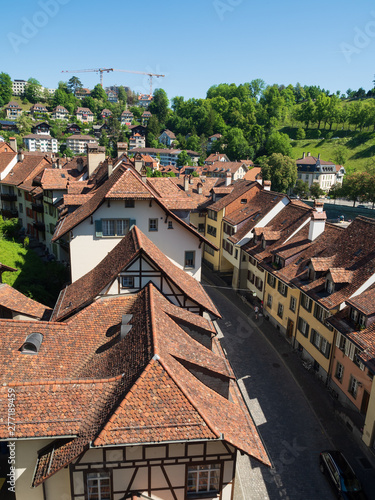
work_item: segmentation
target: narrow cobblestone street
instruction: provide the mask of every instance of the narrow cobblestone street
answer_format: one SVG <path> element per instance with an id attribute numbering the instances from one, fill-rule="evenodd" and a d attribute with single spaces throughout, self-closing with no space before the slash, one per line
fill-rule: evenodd
<path id="1" fill-rule="evenodd" d="M 307 500 L 330 499 L 336 498 L 326 479 L 319 470 L 319 452 L 325 449 L 339 448 L 344 452 L 361 480 L 366 486 L 366 491 L 370 499 L 375 497 L 370 495 L 375 486 L 374 469 L 361 467 L 358 458 L 365 456 L 359 444 L 352 439 L 349 433 L 334 415 L 334 402 L 327 391 L 304 369 L 298 356 L 270 323 L 260 316 L 256 323 L 252 308 L 242 302 L 237 294 L 219 281 L 216 276 L 205 270 L 205 288 L 217 306 L 223 317 L 217 323 L 220 330 L 221 343 L 234 370 L 245 398 L 268 452 L 273 466 L 272 470 L 260 465 L 244 456 L 239 456 L 238 476 L 236 480 L 235 500 Z"/>

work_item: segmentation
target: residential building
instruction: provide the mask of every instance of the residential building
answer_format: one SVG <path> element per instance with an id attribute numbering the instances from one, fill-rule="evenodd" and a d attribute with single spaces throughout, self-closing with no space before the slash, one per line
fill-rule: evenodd
<path id="1" fill-rule="evenodd" d="M 19 132 L 16 122 L 11 120 L 0 120 L 0 129 L 6 131 L 13 131 L 17 133 Z"/>
<path id="2" fill-rule="evenodd" d="M 149 111 L 144 111 L 142 114 L 141 118 L 141 122 L 143 126 L 147 127 L 149 120 L 152 116 L 151 112 Z"/>
<path id="3" fill-rule="evenodd" d="M 52 119 L 59 120 L 68 120 L 69 116 L 69 112 L 68 111 L 64 106 L 58 105 L 53 110 L 52 115 Z"/>
<path id="4" fill-rule="evenodd" d="M 81 100 L 91 95 L 91 91 L 87 88 L 79 88 L 81 89 L 77 89 L 75 93 L 75 97 L 76 97 Z"/>
<path id="5" fill-rule="evenodd" d="M 13 101 L 10 101 L 4 109 L 6 110 L 6 117 L 13 120 L 17 119 L 22 113 L 22 109 L 17 102 Z"/>
<path id="6" fill-rule="evenodd" d="M 1 375 L 1 396 L 15 395 L 17 402 L 15 413 L 17 424 L 15 433 L 11 438 L 9 426 L 0 425 L 0 438 L 14 441 L 14 453 L 23 472 L 16 480 L 15 491 L 16 498 L 93 498 L 135 498 L 139 497 L 184 499 L 200 496 L 205 490 L 207 498 L 229 500 L 233 497 L 237 451 L 248 455 L 252 467 L 270 467 L 269 459 L 216 336 L 213 323 L 208 319 L 173 304 L 151 282 L 137 293 L 107 296 L 103 293 L 88 305 L 77 309 L 68 321 L 18 321 L 0 320 L 1 342 L 5 345 Z M 4 405 L 1 420 L 6 418 Z M 76 305 L 76 294 L 71 307 Z"/>
<path id="7" fill-rule="evenodd" d="M 65 130 L 64 134 L 80 134 L 81 132 L 81 126 L 75 123 L 69 123 L 71 124 L 67 124 L 67 128 Z"/>
<path id="8" fill-rule="evenodd" d="M 176 141 L 176 137 L 174 133 L 167 129 L 162 132 L 162 133 L 158 138 L 159 143 L 166 145 L 168 148 L 172 148 L 174 144 Z"/>
<path id="9" fill-rule="evenodd" d="M 47 114 L 48 112 L 47 108 L 44 104 L 40 103 L 35 103 L 37 104 L 33 104 L 30 109 L 30 113 L 34 116 L 37 116 L 43 114 Z"/>
<path id="10" fill-rule="evenodd" d="M 87 144 L 97 144 L 97 140 L 94 136 L 86 135 L 75 134 L 71 136 L 66 138 L 66 144 L 67 148 L 68 148 L 76 154 L 80 154 L 85 153 L 87 148 L 86 147 Z"/>
<path id="11" fill-rule="evenodd" d="M 94 118 L 94 114 L 92 112 L 89 108 L 79 107 L 78 107 L 76 112 L 75 115 L 78 120 L 82 122 L 93 122 Z"/>
<path id="12" fill-rule="evenodd" d="M 143 108 L 147 108 L 151 102 L 153 98 L 153 96 L 152 95 L 144 94 L 140 94 L 138 97 L 138 106 L 139 106 Z"/>
<path id="13" fill-rule="evenodd" d="M 138 152 L 142 154 L 147 154 L 154 158 L 160 157 L 160 165 L 165 166 L 170 165 L 177 166 L 178 155 L 183 151 L 180 149 L 173 149 L 151 148 L 135 148 L 132 152 Z M 189 150 L 186 151 L 190 157 L 193 164 L 196 165 L 199 160 L 199 153 Z"/>
<path id="14" fill-rule="evenodd" d="M 204 165 L 213 165 L 214 163 L 219 161 L 224 162 L 228 162 L 230 161 L 226 154 L 218 153 L 211 153 L 204 161 Z"/>
<path id="15" fill-rule="evenodd" d="M 53 138 L 48 134 L 44 134 L 39 133 L 35 134 L 31 134 L 24 136 L 23 140 L 29 152 L 30 151 L 50 152 L 57 153 L 58 151 L 58 143 L 57 139 Z"/>
<path id="16" fill-rule="evenodd" d="M 51 127 L 48 122 L 44 121 L 45 122 L 39 122 L 32 126 L 31 132 L 34 134 L 49 135 L 50 135 L 50 131 Z"/>
<path id="17" fill-rule="evenodd" d="M 320 159 L 320 154 L 316 157 L 312 156 L 309 151 L 306 156 L 304 152 L 302 158 L 296 160 L 298 174 L 298 178 L 307 183 L 310 188 L 313 183 L 318 183 L 322 190 L 327 192 L 337 182 L 342 183 L 342 179 L 346 170 L 341 166 L 336 166 L 332 161 L 324 161 Z"/>
<path id="18" fill-rule="evenodd" d="M 137 133 L 136 133 L 132 135 L 129 140 L 129 150 L 132 150 L 136 148 L 145 148 L 145 141 L 146 143 L 145 137 Z"/>
<path id="19" fill-rule="evenodd" d="M 130 164 L 122 162 L 118 166 L 108 163 L 108 180 L 100 186 L 89 200 L 72 213 L 63 218 L 59 223 L 52 241 L 57 241 L 62 237 L 69 238 L 72 280 L 76 280 L 98 264 L 102 259 L 130 229 L 133 225 L 137 225 L 142 232 L 148 235 L 161 251 L 165 253 L 173 263 L 199 280 L 201 272 L 202 242 L 215 247 L 202 236 L 191 226 L 166 207 L 162 200 L 152 188 Z M 93 252 L 87 253 L 88 246 L 92 248 Z M 135 161 L 135 169 L 139 163 Z"/>
<path id="20" fill-rule="evenodd" d="M 246 174 L 249 169 L 245 162 L 236 162 L 226 161 L 223 159 L 204 164 L 203 169 L 203 173 L 208 177 L 219 177 L 226 178 L 230 173 L 231 177 L 231 181 L 233 182 L 244 178 Z"/>
<path id="21" fill-rule="evenodd" d="M 126 110 L 124 111 L 123 111 L 121 115 L 120 120 L 121 125 L 125 125 L 129 126 L 131 125 L 134 118 L 133 112 Z"/>
<path id="22" fill-rule="evenodd" d="M 112 112 L 108 109 L 106 108 L 101 111 L 101 116 L 103 119 L 110 118 L 108 117 L 112 116 Z"/>
<path id="23" fill-rule="evenodd" d="M 207 151 L 209 152 L 215 147 L 215 143 L 216 141 L 221 139 L 223 134 L 217 133 L 212 135 L 208 138 L 207 147 Z"/>
<path id="24" fill-rule="evenodd" d="M 14 80 L 12 83 L 12 91 L 13 95 L 22 96 L 24 93 L 25 92 L 25 88 L 28 82 L 24 80 Z"/>

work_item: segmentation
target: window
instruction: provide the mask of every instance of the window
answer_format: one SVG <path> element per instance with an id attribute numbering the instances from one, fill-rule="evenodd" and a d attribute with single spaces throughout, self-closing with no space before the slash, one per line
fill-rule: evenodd
<path id="1" fill-rule="evenodd" d="M 348 391 L 355 399 L 357 397 L 358 387 L 358 382 L 351 374 L 350 379 Z"/>
<path id="2" fill-rule="evenodd" d="M 125 288 L 134 288 L 134 277 L 132 276 L 123 276 L 122 279 L 122 287 Z"/>
<path id="3" fill-rule="evenodd" d="M 205 233 L 205 224 L 203 223 L 199 223 L 198 226 L 198 232 L 203 233 Z"/>
<path id="4" fill-rule="evenodd" d="M 149 219 L 149 231 L 158 231 L 158 219 L 156 218 L 152 218 L 154 219 Z"/>
<path id="5" fill-rule="evenodd" d="M 301 299 L 301 306 L 310 313 L 312 306 L 312 301 L 309 297 L 304 294 L 302 294 Z"/>
<path id="6" fill-rule="evenodd" d="M 360 314 L 359 317 L 358 322 L 361 328 L 365 328 L 366 324 L 366 316 L 364 314 Z"/>
<path id="7" fill-rule="evenodd" d="M 105 472 L 97 472 L 95 473 L 88 473 L 86 477 L 87 477 L 87 496 L 88 500 L 111 500 L 111 492 L 110 477 L 109 473 Z"/>
<path id="8" fill-rule="evenodd" d="M 254 283 L 255 279 L 255 276 L 253 272 L 249 270 L 248 269 L 248 274 L 247 278 L 249 282 L 250 281 L 252 283 Z"/>
<path id="9" fill-rule="evenodd" d="M 168 225 L 167 229 L 173 229 L 173 221 L 168 221 Z"/>
<path id="10" fill-rule="evenodd" d="M 256 265 L 256 261 L 253 257 L 249 256 L 249 262 L 254 266 Z"/>
<path id="11" fill-rule="evenodd" d="M 261 291 L 262 291 L 263 287 L 263 282 L 260 277 L 256 277 L 255 284 L 256 288 Z"/>
<path id="12" fill-rule="evenodd" d="M 283 318 L 283 310 L 284 308 L 282 304 L 280 302 L 278 305 L 277 315 L 281 318 Z"/>
<path id="13" fill-rule="evenodd" d="M 335 377 L 342 383 L 343 376 L 344 370 L 344 366 L 339 362 L 337 362 L 336 366 Z"/>
<path id="14" fill-rule="evenodd" d="M 126 200 L 125 201 L 125 208 L 134 208 L 135 204 L 135 201 L 132 199 L 128 199 Z"/>
<path id="15" fill-rule="evenodd" d="M 223 249 L 226 250 L 231 256 L 233 253 L 233 245 L 228 241 L 224 239 L 223 238 L 222 243 Z"/>
<path id="16" fill-rule="evenodd" d="M 272 307 L 272 300 L 273 300 L 271 295 L 269 294 L 268 293 L 267 302 L 267 307 L 271 309 Z"/>
<path id="17" fill-rule="evenodd" d="M 21 203 L 19 203 L 19 211 L 22 215 L 23 211 L 23 204 Z"/>
<path id="18" fill-rule="evenodd" d="M 312 329 L 311 332 L 310 342 L 328 359 L 329 357 L 330 349 L 330 345 L 325 338 L 321 335 L 314 329 Z"/>
<path id="19" fill-rule="evenodd" d="M 188 496 L 194 496 L 194 494 L 199 493 L 218 492 L 220 487 L 220 464 L 206 464 L 200 465 L 188 466 L 187 489 Z"/>
<path id="20" fill-rule="evenodd" d="M 314 317 L 320 321 L 321 323 L 325 324 L 325 320 L 329 317 L 329 313 L 324 308 L 317 304 L 315 304 L 314 311 Z"/>
<path id="21" fill-rule="evenodd" d="M 236 247 L 235 252 L 234 258 L 237 260 L 238 258 L 238 250 Z"/>
<path id="22" fill-rule="evenodd" d="M 205 252 L 209 253 L 208 254 L 213 256 L 215 252 L 214 249 L 212 249 L 209 245 L 205 244 Z"/>
<path id="23" fill-rule="evenodd" d="M 208 210 L 208 218 L 216 221 L 217 219 L 217 212 L 216 212 L 212 210 Z"/>
<path id="24" fill-rule="evenodd" d="M 247 203 L 247 199 L 241 199 L 241 204 L 246 204 Z"/>
<path id="25" fill-rule="evenodd" d="M 232 235 L 236 232 L 234 227 L 225 222 L 223 225 L 223 229 L 224 233 L 225 233 L 231 236 Z"/>
<path id="26" fill-rule="evenodd" d="M 195 252 L 193 251 L 186 251 L 185 254 L 185 268 L 194 268 L 195 266 Z"/>
<path id="27" fill-rule="evenodd" d="M 278 292 L 285 297 L 286 297 L 288 292 L 288 288 L 284 283 L 279 280 L 278 283 Z"/>
<path id="28" fill-rule="evenodd" d="M 309 327 L 309 326 L 305 320 L 300 317 L 298 320 L 298 329 L 301 333 L 301 334 L 307 338 L 308 337 Z"/>
<path id="29" fill-rule="evenodd" d="M 113 236 L 122 236 L 126 234 L 129 230 L 131 226 L 135 224 L 135 220 L 127 219 L 101 219 L 95 221 L 95 227 L 96 237 Z"/>
<path id="30" fill-rule="evenodd" d="M 270 274 L 268 274 L 267 278 L 267 282 L 272 288 L 276 288 L 275 287 L 276 280 L 274 276 Z"/>
<path id="31" fill-rule="evenodd" d="M 356 322 L 357 322 L 358 316 L 358 311 L 355 309 L 351 308 L 350 312 L 350 316 L 353 321 Z"/>
<path id="32" fill-rule="evenodd" d="M 217 230 L 214 226 L 208 225 L 207 226 L 207 234 L 211 235 L 215 237 L 216 237 L 217 231 Z"/>
<path id="33" fill-rule="evenodd" d="M 333 281 L 329 280 L 327 280 L 326 285 L 326 289 L 329 294 L 332 294 L 334 291 L 335 286 Z"/>
<path id="34" fill-rule="evenodd" d="M 291 296 L 290 303 L 290 307 L 289 307 L 292 312 L 295 312 L 296 311 L 297 301 L 295 297 Z"/>

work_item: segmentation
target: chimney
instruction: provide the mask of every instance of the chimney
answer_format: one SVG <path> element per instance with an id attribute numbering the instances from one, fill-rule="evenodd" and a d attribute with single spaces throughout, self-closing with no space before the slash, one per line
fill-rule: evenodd
<path id="1" fill-rule="evenodd" d="M 23 149 L 20 149 L 18 152 L 17 157 L 17 161 L 19 162 L 23 162 L 24 158 Z"/>
<path id="2" fill-rule="evenodd" d="M 324 232 L 325 228 L 326 217 L 326 213 L 322 211 L 323 212 L 318 212 L 314 210 L 310 221 L 308 239 L 311 241 L 313 241 Z"/>
<path id="3" fill-rule="evenodd" d="M 17 152 L 17 143 L 16 138 L 12 137 L 10 137 L 9 140 L 9 144 L 12 149 L 16 152 Z"/>
<path id="4" fill-rule="evenodd" d="M 302 159 L 305 159 L 306 155 L 304 151 L 303 154 Z"/>
<path id="5" fill-rule="evenodd" d="M 77 168 L 80 173 L 83 169 L 83 159 L 82 157 L 78 157 L 77 160 Z"/>
<path id="6" fill-rule="evenodd" d="M 314 210 L 319 213 L 321 213 L 323 212 L 324 202 L 320 200 L 315 199 L 314 202 Z"/>
<path id="7" fill-rule="evenodd" d="M 186 175 L 184 177 L 184 191 L 188 191 L 189 189 L 189 177 L 190 176 Z"/>
<path id="8" fill-rule="evenodd" d="M 189 182 L 190 184 L 194 184 L 194 181 L 192 176 L 190 174 L 189 177 Z"/>
<path id="9" fill-rule="evenodd" d="M 264 180 L 263 182 L 263 186 L 264 190 L 269 191 L 271 190 L 271 181 L 267 180 Z"/>
<path id="10" fill-rule="evenodd" d="M 143 162 L 142 157 L 140 154 L 136 154 L 134 158 L 134 167 L 138 173 L 142 173 L 141 172 L 143 166 Z"/>
<path id="11" fill-rule="evenodd" d="M 197 190 L 199 195 L 203 194 L 202 193 L 202 190 L 203 186 L 201 182 L 199 182 L 197 186 Z"/>
<path id="12" fill-rule="evenodd" d="M 232 182 L 232 176 L 230 172 L 229 171 L 226 175 L 225 181 L 225 185 L 226 187 L 229 186 Z"/>
<path id="13" fill-rule="evenodd" d="M 128 150 L 128 144 L 125 142 L 118 142 L 117 145 L 117 155 L 120 156 L 123 154 L 126 154 Z"/>
<path id="14" fill-rule="evenodd" d="M 320 152 L 318 155 L 318 160 L 320 160 Z"/>
<path id="15" fill-rule="evenodd" d="M 90 177 L 101 162 L 105 161 L 105 147 L 98 146 L 97 142 L 94 144 L 87 144 L 87 154 L 88 176 Z"/>
<path id="16" fill-rule="evenodd" d="M 310 157 L 311 156 L 311 152 L 307 152 L 307 156 Z"/>
<path id="17" fill-rule="evenodd" d="M 108 170 L 108 177 L 110 177 L 113 172 L 113 163 L 112 158 L 108 158 L 107 160 Z"/>

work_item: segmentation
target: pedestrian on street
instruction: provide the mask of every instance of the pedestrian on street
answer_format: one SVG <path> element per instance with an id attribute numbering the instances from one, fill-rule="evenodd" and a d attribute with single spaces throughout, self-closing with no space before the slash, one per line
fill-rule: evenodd
<path id="1" fill-rule="evenodd" d="M 254 307 L 255 319 L 256 320 L 258 320 L 259 308 L 257 305 Z"/>

